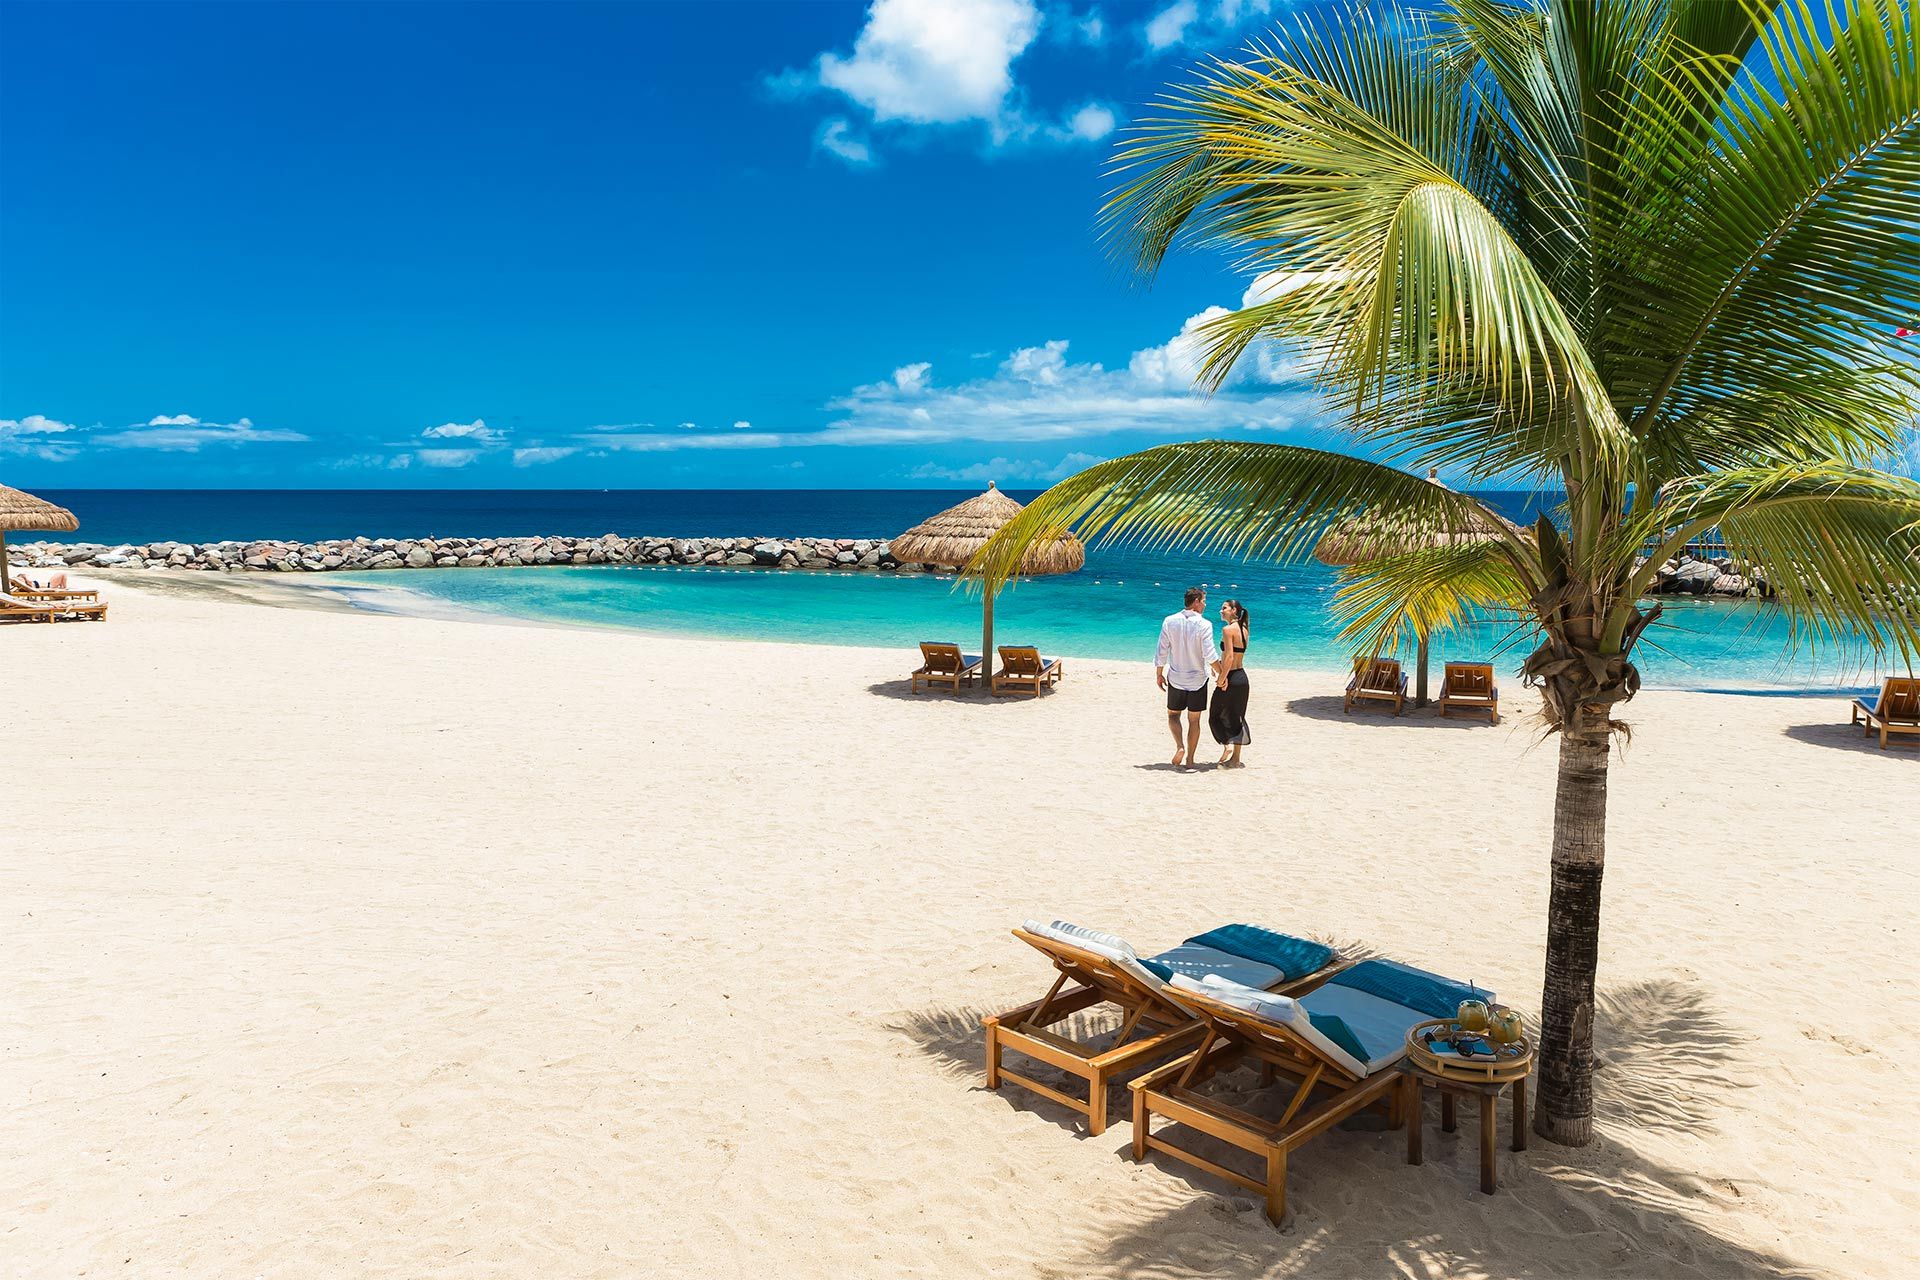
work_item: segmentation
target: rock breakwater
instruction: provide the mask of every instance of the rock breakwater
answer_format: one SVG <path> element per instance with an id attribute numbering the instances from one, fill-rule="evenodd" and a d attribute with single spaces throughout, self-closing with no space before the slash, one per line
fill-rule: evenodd
<path id="1" fill-rule="evenodd" d="M 673 565 L 828 571 L 928 572 L 938 567 L 897 561 L 884 539 L 709 537 L 696 538 L 630 537 L 608 534 L 597 537 L 437 538 L 401 539 L 362 537 L 312 542 L 273 540 L 191 543 L 163 541 L 143 544 L 49 543 L 9 544 L 9 561 L 15 569 L 82 567 L 220 572 L 331 572 L 442 568 L 490 568 L 568 565 Z"/>

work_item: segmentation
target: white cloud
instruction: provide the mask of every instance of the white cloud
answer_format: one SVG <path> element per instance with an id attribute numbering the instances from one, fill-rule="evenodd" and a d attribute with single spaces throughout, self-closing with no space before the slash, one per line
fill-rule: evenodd
<path id="1" fill-rule="evenodd" d="M 548 463 L 560 460 L 573 455 L 580 451 L 577 447 L 563 446 L 535 446 L 515 449 L 513 453 L 513 462 L 516 467 L 523 467 Z"/>
<path id="2" fill-rule="evenodd" d="M 900 121 L 922 124 L 950 124 L 999 118 L 1013 89 L 1012 63 L 1032 42 L 1040 27 L 1040 15 L 1030 0 L 874 0 L 851 55 L 823 54 L 817 62 L 818 82 L 867 108 L 877 122 Z"/>
<path id="3" fill-rule="evenodd" d="M 483 419 L 477 419 L 470 423 L 460 423 L 450 422 L 427 428 L 420 433 L 422 437 L 428 439 L 454 439 L 467 440 L 482 445 L 497 445 L 505 441 L 505 432 L 488 426 Z"/>
<path id="4" fill-rule="evenodd" d="M 866 138 L 855 133 L 852 124 L 843 117 L 831 117 L 823 123 L 815 138 L 815 147 L 854 167 L 867 167 L 873 165 L 876 159 L 870 143 Z"/>
<path id="5" fill-rule="evenodd" d="M 173 452 L 197 452 L 206 445 L 236 445 L 256 443 L 294 443 L 307 441 L 310 437 L 295 431 L 258 427 L 250 419 L 243 417 L 232 423 L 207 422 L 188 414 L 154 416 L 146 423 L 120 430 L 91 436 L 91 442 L 112 447 L 137 448 Z"/>
<path id="6" fill-rule="evenodd" d="M 1245 25 L 1264 19 L 1285 6 L 1289 0 L 1177 0 L 1155 13 L 1140 29 L 1140 37 L 1151 51 L 1162 52 L 1181 45 L 1202 46 L 1216 44 L 1235 37 Z"/>
<path id="7" fill-rule="evenodd" d="M 950 467 L 929 463 L 914 467 L 906 473 L 906 478 L 918 480 L 939 480 L 977 484 L 992 482 L 1030 482 L 1049 485 L 1105 459 L 1099 455 L 1075 451 L 1050 464 L 1040 460 L 1016 460 L 998 456 L 989 461 L 960 467 Z"/>
<path id="8" fill-rule="evenodd" d="M 81 430 L 75 425 L 51 419 L 39 414 L 32 414 L 20 419 L 0 419 L 0 453 L 23 455 L 50 461 L 64 461 L 76 455 L 78 450 L 75 445 L 54 437 Z"/>
<path id="9" fill-rule="evenodd" d="M 733 430 L 749 430 L 753 427 L 750 420 L 736 420 L 733 424 Z"/>
<path id="10" fill-rule="evenodd" d="M 1143 29 L 1143 37 L 1150 48 L 1160 50 L 1182 43 L 1188 30 L 1200 17 L 1195 0 L 1178 0 L 1173 4 L 1161 11 L 1146 23 Z"/>
<path id="11" fill-rule="evenodd" d="M 1113 111 L 1107 107 L 1096 103 L 1089 103 L 1081 107 L 1070 117 L 1067 127 L 1074 137 L 1090 141 L 1097 141 L 1112 133 L 1117 126 L 1117 119 Z"/>
<path id="12" fill-rule="evenodd" d="M 1111 109 L 1098 103 L 1083 104 L 1062 122 L 1032 115 L 1013 67 L 1050 21 L 1063 37 L 1097 44 L 1104 36 L 1104 23 L 1096 10 L 1081 18 L 1065 12 L 1045 18 L 1034 0 L 873 0 L 850 53 L 824 52 L 807 70 L 789 70 L 767 80 L 776 96 L 794 98 L 816 89 L 836 94 L 864 110 L 874 125 L 899 127 L 984 125 L 990 145 L 1096 142 L 1111 132 L 1116 121 Z M 871 165 L 879 158 L 872 143 L 844 116 L 826 118 L 815 136 L 815 147 L 855 166 Z"/>
<path id="13" fill-rule="evenodd" d="M 433 468 L 450 469 L 462 468 L 472 463 L 479 455 L 479 450 L 469 449 L 428 448 L 415 451 L 414 455 L 422 465 Z"/>
<path id="14" fill-rule="evenodd" d="M 41 437 L 78 430 L 77 426 L 48 418 L 38 414 L 31 414 L 21 419 L 0 419 L 0 441 L 29 437 Z"/>
<path id="15" fill-rule="evenodd" d="M 1066 339 L 1047 341 L 1043 346 L 1017 349 L 1001 364 L 1001 372 L 1015 379 L 1037 386 L 1055 386 L 1062 380 L 1067 368 L 1065 354 L 1069 344 Z M 1096 372 L 1100 372 L 1100 365 L 1089 366 Z"/>
<path id="16" fill-rule="evenodd" d="M 827 403 L 833 419 L 819 431 L 741 433 L 714 431 L 597 433 L 576 438 L 619 450 L 649 452 L 832 446 L 926 445 L 957 441 L 1010 443 L 1058 441 L 1123 432 L 1152 433 L 1171 438 L 1286 429 L 1315 421 L 1316 401 L 1299 370 L 1285 354 L 1255 349 L 1215 395 L 1203 395 L 1192 389 L 1197 363 L 1195 327 L 1225 310 L 1216 306 L 1190 318 L 1170 341 L 1137 351 L 1123 368 L 1109 370 L 1097 362 L 1075 363 L 1067 339 L 1057 339 L 1013 351 L 992 373 L 952 386 L 934 386 L 926 361 L 899 367 L 889 379 L 861 386 Z M 1046 479 L 1036 468 L 1013 478 Z M 1026 465 L 1009 453 L 995 461 Z"/>

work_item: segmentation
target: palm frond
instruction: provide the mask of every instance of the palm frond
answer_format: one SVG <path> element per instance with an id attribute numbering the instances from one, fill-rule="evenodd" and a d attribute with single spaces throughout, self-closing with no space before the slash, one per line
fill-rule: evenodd
<path id="1" fill-rule="evenodd" d="M 1203 385 L 1216 388 L 1251 344 L 1268 337 L 1312 343 L 1320 382 L 1356 409 L 1393 387 L 1402 393 L 1472 386 L 1564 431 L 1553 452 L 1616 460 L 1626 447 L 1627 435 L 1567 313 L 1508 229 L 1475 191 L 1476 168 L 1491 154 L 1476 145 L 1478 117 L 1455 96 L 1415 38 L 1385 36 L 1365 19 L 1327 35 L 1306 22 L 1282 30 L 1248 62 L 1216 64 L 1163 103 L 1162 113 L 1142 124 L 1116 158 L 1124 179 L 1103 213 L 1136 264 L 1151 271 L 1178 237 L 1232 248 L 1247 271 L 1283 273 L 1295 287 L 1199 327 Z M 1534 401 L 1578 401 L 1581 412 L 1534 415 Z"/>
<path id="2" fill-rule="evenodd" d="M 1848 464 L 1798 461 L 1725 470 L 1671 484 L 1649 513 L 1619 530 L 1616 555 L 1637 553 L 1643 538 L 1652 547 L 1649 559 L 1631 581 L 1639 589 L 1649 584 L 1658 565 L 1708 529 L 1718 529 L 1732 554 L 1769 586 L 1793 625 L 1795 641 L 1842 642 L 1857 635 L 1873 648 L 1892 648 L 1912 659 L 1920 656 L 1920 481 Z"/>
<path id="3" fill-rule="evenodd" d="M 1003 527 L 969 563 L 964 572 L 997 588 L 1015 575 L 1027 546 L 1072 531 L 1092 548 L 1121 541 L 1155 551 L 1216 554 L 1272 561 L 1300 560 L 1330 524 L 1365 510 L 1392 517 L 1399 528 L 1445 530 L 1479 519 L 1498 526 L 1499 518 L 1474 499 L 1381 464 L 1334 452 L 1261 442 L 1201 441 L 1166 445 L 1098 464 L 1050 488 Z M 1523 539 L 1501 542 L 1517 558 L 1528 554 Z"/>
<path id="4" fill-rule="evenodd" d="M 1516 570 L 1515 562 L 1506 549 L 1490 543 L 1472 543 L 1417 550 L 1345 568 L 1331 610 L 1341 625 L 1341 639 L 1363 652 L 1378 653 L 1403 636 L 1436 636 L 1486 614 L 1501 613 L 1517 619 L 1525 616 L 1534 589 Z"/>
<path id="5" fill-rule="evenodd" d="M 1827 31 L 1801 0 L 1778 7 L 1758 34 L 1777 90 L 1748 75 L 1733 81 L 1716 105 L 1706 146 L 1671 157 L 1693 173 L 1690 181 L 1643 188 L 1649 222 L 1635 269 L 1645 282 L 1642 306 L 1623 309 L 1615 329 L 1614 390 L 1633 411 L 1636 430 L 1682 432 L 1701 409 L 1734 392 L 1790 394 L 1812 351 L 1830 368 L 1852 361 L 1881 365 L 1889 323 L 1920 312 L 1920 232 L 1913 215 L 1914 192 L 1920 185 L 1920 73 L 1911 5 L 1874 0 L 1843 0 Z M 1658 177 L 1663 166 L 1642 161 Z"/>

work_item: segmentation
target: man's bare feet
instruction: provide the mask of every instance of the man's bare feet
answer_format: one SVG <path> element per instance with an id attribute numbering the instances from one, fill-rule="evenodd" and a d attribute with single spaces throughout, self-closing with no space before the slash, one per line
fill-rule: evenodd
<path id="1" fill-rule="evenodd" d="M 1172 758 L 1171 764 L 1176 767 L 1184 767 L 1186 762 L 1186 754 L 1184 748 L 1177 748 Z"/>

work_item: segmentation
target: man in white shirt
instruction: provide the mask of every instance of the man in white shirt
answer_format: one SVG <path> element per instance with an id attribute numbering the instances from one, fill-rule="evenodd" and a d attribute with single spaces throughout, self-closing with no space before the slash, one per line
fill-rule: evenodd
<path id="1" fill-rule="evenodd" d="M 1163 620 L 1155 660 L 1157 686 L 1166 691 L 1169 729 L 1177 746 L 1171 764 L 1188 768 L 1198 748 L 1201 712 L 1206 708 L 1207 688 L 1220 675 L 1221 657 L 1215 643 L 1212 626 L 1205 616 L 1206 596 L 1203 588 L 1193 587 L 1185 592 L 1185 607 Z M 1181 722 L 1183 712 L 1186 718 L 1184 738 Z"/>

